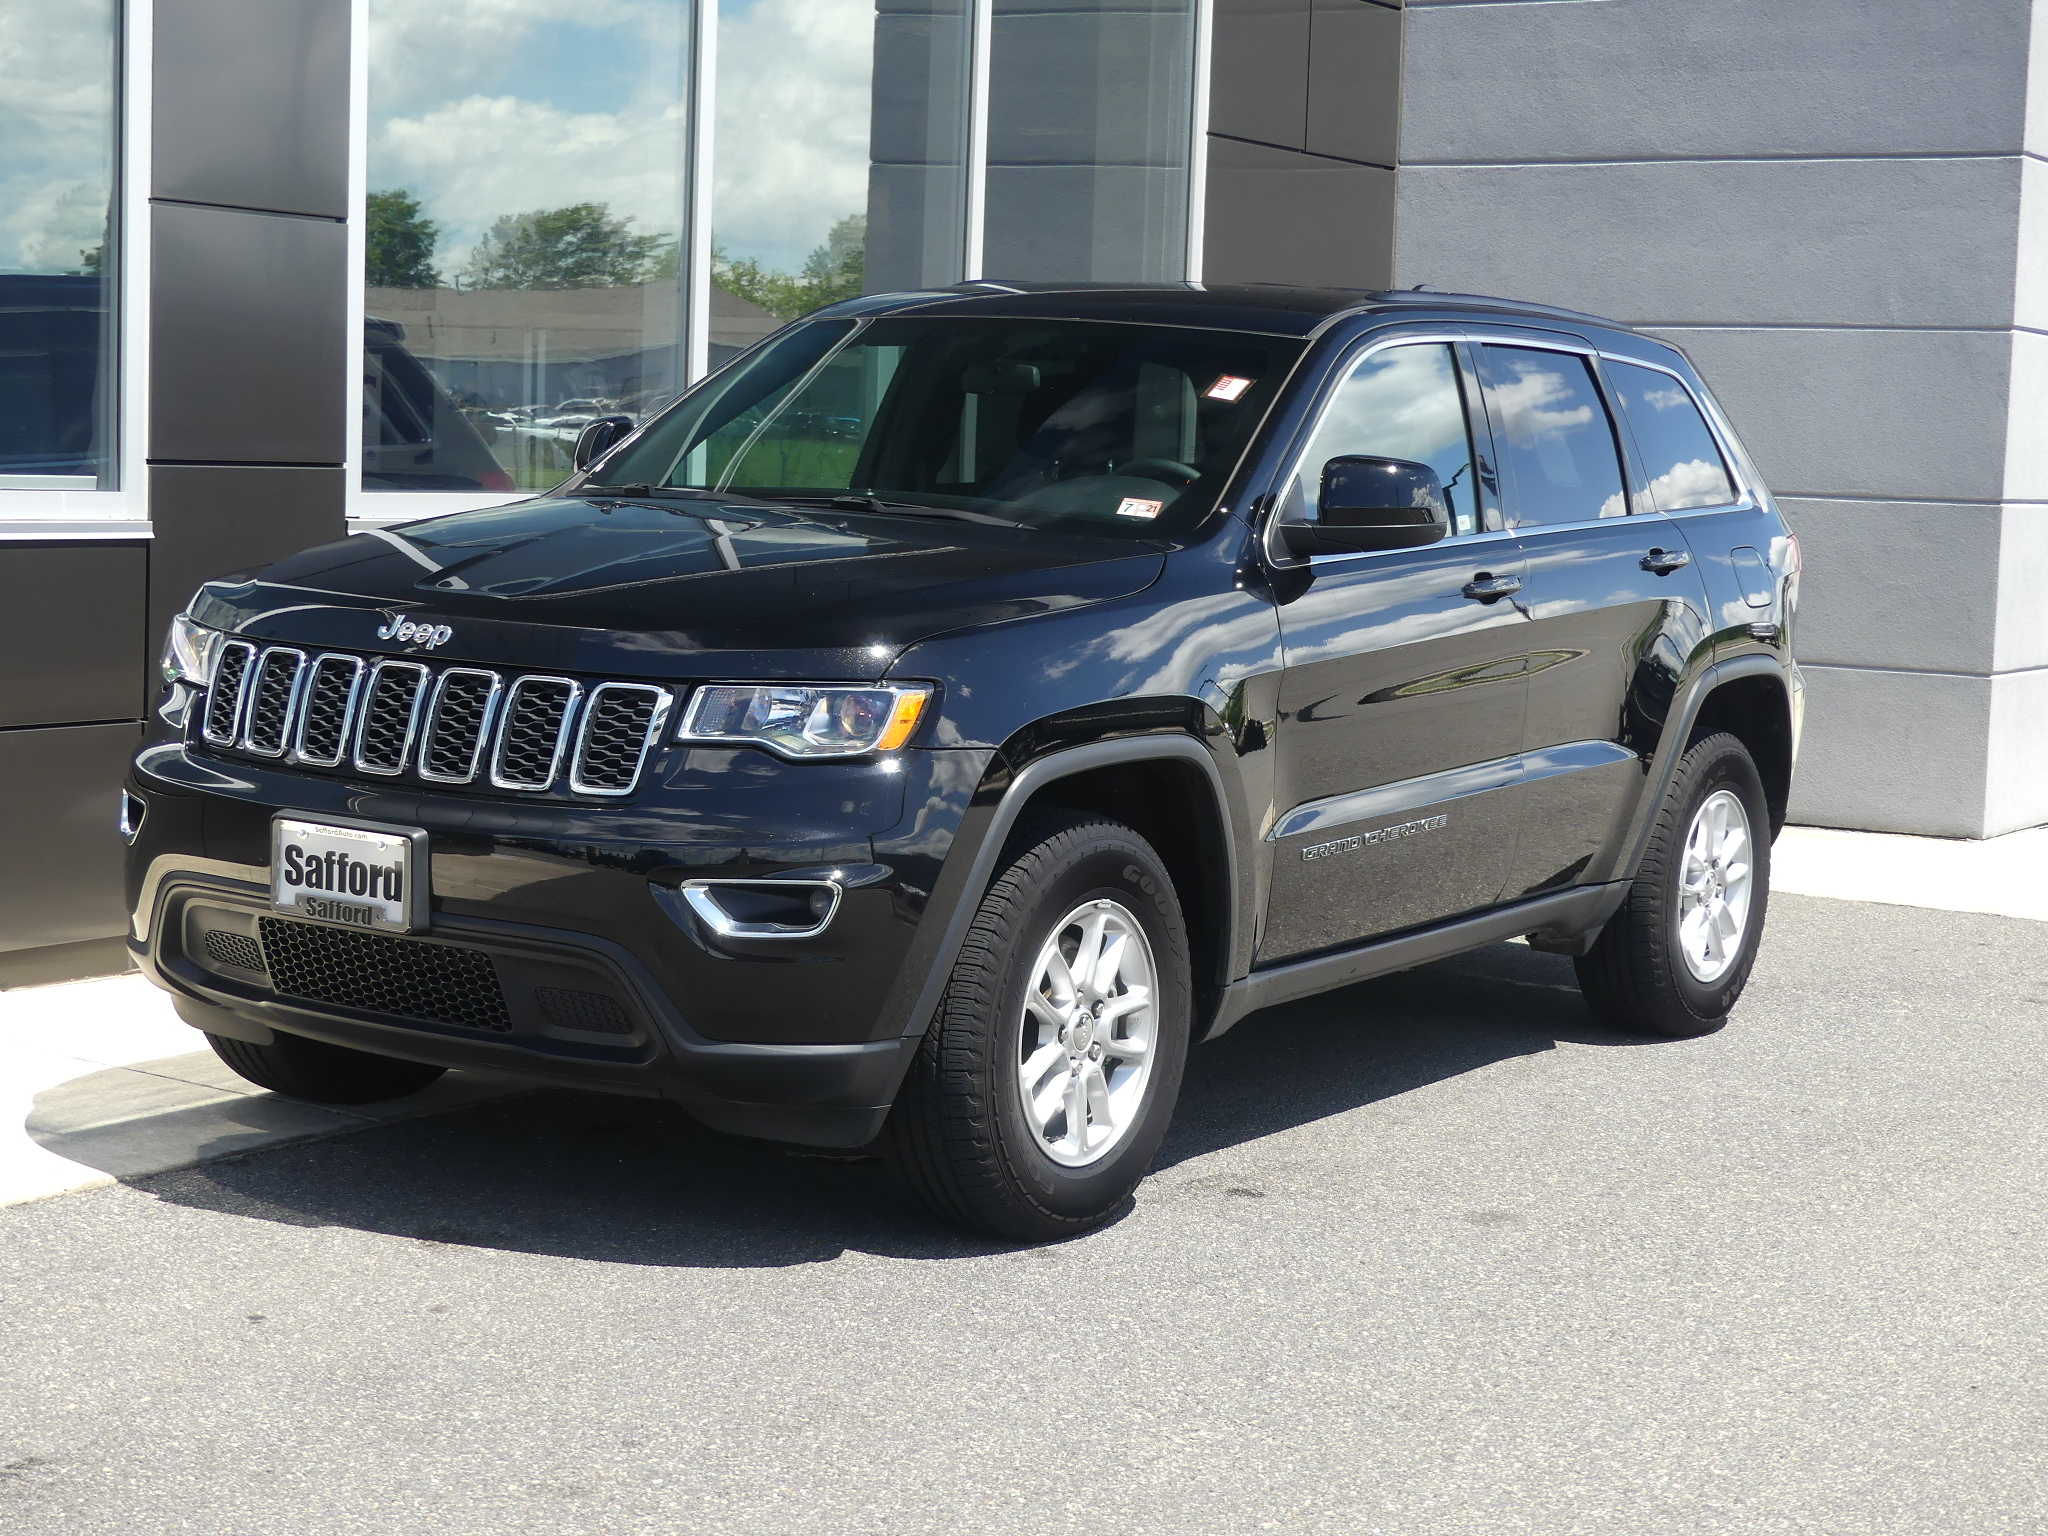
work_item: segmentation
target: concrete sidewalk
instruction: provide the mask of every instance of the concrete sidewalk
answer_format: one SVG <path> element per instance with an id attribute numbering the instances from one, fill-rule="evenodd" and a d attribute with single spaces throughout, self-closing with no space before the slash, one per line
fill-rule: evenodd
<path id="1" fill-rule="evenodd" d="M 267 1146 L 322 1137 L 373 1124 L 424 1116 L 524 1090 L 521 1084 L 453 1071 L 426 1092 L 392 1103 L 339 1109 L 302 1104 L 255 1088 L 232 1073 L 174 1013 L 167 995 L 134 974 L 0 992 L 0 1206 L 184 1167 Z M 1774 845 L 1773 889 L 1789 893 L 2048 920 L 2048 828 L 1976 843 L 1792 827 Z"/>

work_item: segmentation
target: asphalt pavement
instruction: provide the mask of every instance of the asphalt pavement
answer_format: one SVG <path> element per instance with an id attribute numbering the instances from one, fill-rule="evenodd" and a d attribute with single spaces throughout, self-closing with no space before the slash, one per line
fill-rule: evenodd
<path id="1" fill-rule="evenodd" d="M 661 1105 L 555 1092 L 513 1097 L 0 1210 L 0 1528 L 11 1536 L 632 1533 L 1535 1533 L 1967 1533 L 2048 1530 L 2044 1085 L 2048 1087 L 2048 926 L 2018 919 L 1779 895 L 1753 986 L 1728 1028 L 1693 1042 L 1622 1037 L 1592 1023 L 1561 960 L 1509 945 L 1256 1016 L 1194 1056 L 1175 1133 L 1131 1210 L 1105 1231 L 1056 1247 L 1022 1248 L 961 1236 L 925 1218 L 878 1165 L 711 1137 Z"/>

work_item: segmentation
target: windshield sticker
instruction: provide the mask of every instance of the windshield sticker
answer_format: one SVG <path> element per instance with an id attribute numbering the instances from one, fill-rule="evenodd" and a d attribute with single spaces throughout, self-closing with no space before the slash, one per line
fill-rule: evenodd
<path id="1" fill-rule="evenodd" d="M 1116 509 L 1117 515 L 1121 516 L 1148 519 L 1156 518 L 1162 512 L 1164 504 L 1162 500 L 1138 498 L 1123 498 Z"/>
<path id="2" fill-rule="evenodd" d="M 1205 393 L 1205 398 L 1227 402 L 1235 402 L 1251 387 L 1254 381 L 1244 377 L 1226 375 L 1217 379 Z"/>

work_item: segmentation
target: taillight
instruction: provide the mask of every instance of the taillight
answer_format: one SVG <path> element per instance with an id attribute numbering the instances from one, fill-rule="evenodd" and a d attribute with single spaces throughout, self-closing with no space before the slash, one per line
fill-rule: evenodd
<path id="1" fill-rule="evenodd" d="M 508 471 L 499 467 L 494 467 L 482 472 L 480 482 L 484 489 L 496 492 L 510 492 L 517 489 L 514 480 Z"/>

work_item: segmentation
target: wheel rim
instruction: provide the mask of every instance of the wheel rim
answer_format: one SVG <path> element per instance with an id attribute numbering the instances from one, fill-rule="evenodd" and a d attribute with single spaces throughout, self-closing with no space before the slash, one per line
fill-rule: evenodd
<path id="1" fill-rule="evenodd" d="M 1707 797 L 1696 812 L 1687 836 L 1680 880 L 1678 926 L 1680 947 L 1688 970 L 1700 983 L 1716 982 L 1736 964 L 1744 946 L 1752 904 L 1754 848 L 1749 816 L 1739 796 L 1724 788 Z"/>
<path id="2" fill-rule="evenodd" d="M 1023 1114 L 1043 1153 L 1066 1167 L 1084 1167 L 1102 1160 L 1126 1138 L 1141 1108 L 1157 1046 L 1156 968 L 1145 930 L 1131 911 L 1112 899 L 1095 899 L 1074 908 L 1054 927 L 1034 963 L 1020 1018 L 1017 1087 Z"/>

